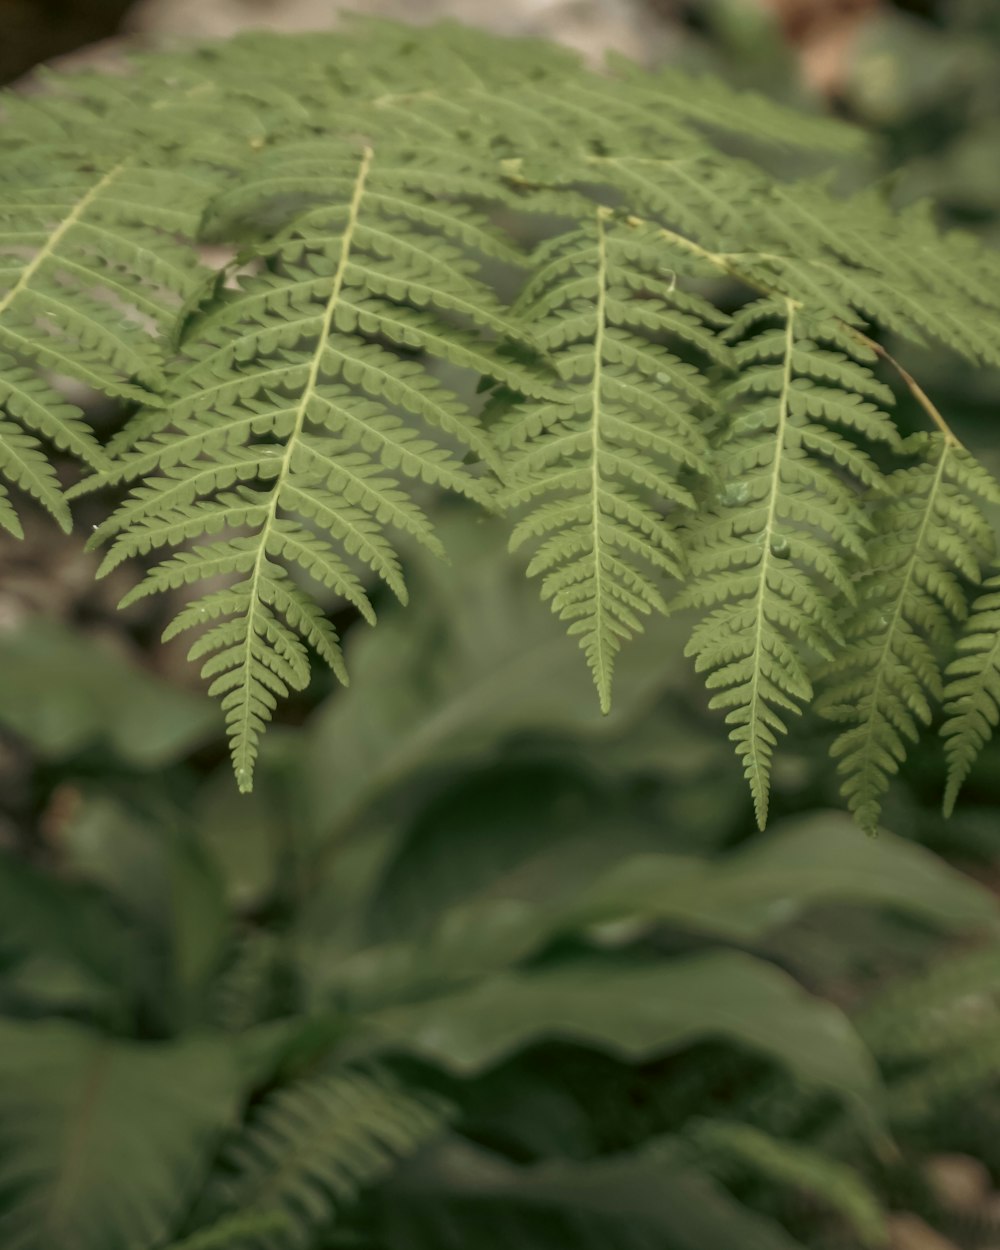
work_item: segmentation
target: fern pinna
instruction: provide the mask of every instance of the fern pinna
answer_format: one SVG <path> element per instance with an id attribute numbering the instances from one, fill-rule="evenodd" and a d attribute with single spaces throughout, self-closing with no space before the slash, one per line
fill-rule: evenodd
<path id="1" fill-rule="evenodd" d="M 461 461 L 466 450 L 488 458 L 489 448 L 472 415 L 418 361 L 405 359 L 400 349 L 420 349 L 467 364 L 504 371 L 472 337 L 434 314 L 457 312 L 474 324 L 506 330 L 509 324 L 488 288 L 470 274 L 467 255 L 444 237 L 438 218 L 461 238 L 479 237 L 459 205 L 453 218 L 413 185 L 415 166 L 364 150 L 330 149 L 287 162 L 259 185 L 263 196 L 289 176 L 319 179 L 325 202 L 255 251 L 254 260 L 267 263 L 195 319 L 160 411 L 138 416 L 133 444 L 121 454 L 111 474 L 142 482 L 95 537 L 117 536 L 102 568 L 106 571 L 126 557 L 208 534 L 220 534 L 156 565 L 126 600 L 232 573 L 241 580 L 195 599 L 173 620 L 167 636 L 217 621 L 190 649 L 226 712 L 238 782 L 249 789 L 260 731 L 282 695 L 308 684 L 307 642 L 346 683 L 338 638 L 311 597 L 286 571 L 290 564 L 355 606 L 368 622 L 376 619 L 366 589 L 345 555 L 371 571 L 403 601 L 407 594 L 391 531 L 402 532 L 439 551 L 440 545 L 425 513 L 402 484 L 410 477 L 483 499 L 483 487 Z M 413 229 L 413 218 L 437 225 L 437 233 Z"/>
<path id="2" fill-rule="evenodd" d="M 967 635 L 951 657 L 994 541 L 984 508 L 997 489 L 883 338 L 943 346 L 980 365 L 1000 363 L 1000 258 L 962 235 L 942 235 L 923 205 L 894 210 L 876 191 L 839 195 L 828 167 L 859 146 L 852 130 L 674 73 L 651 75 L 624 64 L 591 74 L 564 51 L 445 26 L 418 31 L 381 24 L 310 38 L 256 37 L 198 51 L 141 57 L 124 75 L 68 77 L 5 106 L 0 371 L 3 473 L 66 523 L 66 500 L 47 443 L 92 470 L 69 494 L 126 484 L 131 491 L 93 538 L 109 544 L 102 572 L 131 557 L 156 558 L 126 602 L 159 592 L 181 601 L 166 634 L 198 631 L 190 652 L 225 709 L 240 788 L 250 789 L 260 734 L 283 695 L 308 683 L 310 649 L 346 681 L 340 643 L 325 610 L 340 600 L 372 622 L 374 582 L 405 599 L 401 538 L 439 550 L 426 500 L 438 489 L 511 514 L 513 549 L 530 548 L 528 572 L 581 647 L 607 709 L 616 655 L 652 612 L 696 611 L 689 649 L 727 719 L 763 825 L 767 814 L 772 756 L 792 717 L 812 706 L 843 727 L 834 747 L 849 804 L 867 829 L 877 825 L 888 780 L 943 697 L 950 805 L 996 720 L 996 612 L 989 594 L 977 601 Z M 140 409 L 103 450 L 55 387 L 63 373 Z M 907 441 L 889 412 L 898 393 L 935 428 L 929 445 Z M 784 178 L 769 171 L 780 148 Z"/>
<path id="3" fill-rule="evenodd" d="M 694 525 L 690 543 L 692 576 L 685 600 L 710 611 L 695 628 L 687 649 L 716 691 L 711 705 L 724 708 L 753 794 L 759 825 L 766 823 L 771 756 L 779 734 L 786 733 L 786 719 L 814 696 L 808 656 L 831 656 L 843 639 L 836 621 L 837 603 L 855 598 L 849 561 L 864 558 L 867 517 L 859 505 L 856 486 L 879 487 L 880 475 L 871 457 L 849 437 L 859 432 L 892 444 L 896 428 L 872 400 L 891 403 L 892 397 L 866 366 L 866 352 L 846 339 L 851 355 L 833 348 L 845 345 L 845 335 L 836 328 L 813 322 L 793 301 L 767 298 L 748 304 L 734 320 L 730 334 L 752 330 L 733 351 L 739 375 L 723 392 L 734 410 L 716 456 L 723 485 L 716 506 L 705 509 Z"/>
<path id="4" fill-rule="evenodd" d="M 545 573 L 542 592 L 579 640 L 594 676 L 603 710 L 610 709 L 614 655 L 652 610 L 668 611 L 656 575 L 681 576 L 683 554 L 664 510 L 694 507 L 694 499 L 682 476 L 709 473 L 706 440 L 693 409 L 709 399 L 699 372 L 656 342 L 656 335 L 675 334 L 712 359 L 724 358 L 725 347 L 709 329 L 727 320 L 705 301 L 681 290 L 656 271 L 662 260 L 653 241 L 613 222 L 602 207 L 592 223 L 545 246 L 520 301 L 539 347 L 552 360 L 564 383 L 551 399 L 520 405 L 497 429 L 497 441 L 504 460 L 505 503 L 526 511 L 513 532 L 511 548 L 540 539 L 527 573 Z M 647 297 L 640 302 L 629 298 L 637 290 Z"/>

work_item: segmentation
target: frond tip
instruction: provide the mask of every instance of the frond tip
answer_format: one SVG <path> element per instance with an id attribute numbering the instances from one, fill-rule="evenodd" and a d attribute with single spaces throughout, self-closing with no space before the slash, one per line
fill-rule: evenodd
<path id="1" fill-rule="evenodd" d="M 982 748 L 989 739 L 1000 720 L 1000 576 L 995 576 L 984 583 L 984 592 L 973 604 L 972 612 L 958 641 L 958 654 L 946 671 L 947 682 L 944 693 L 946 719 L 942 727 L 948 764 L 948 779 L 943 804 L 945 816 L 952 813 L 960 790 Z"/>

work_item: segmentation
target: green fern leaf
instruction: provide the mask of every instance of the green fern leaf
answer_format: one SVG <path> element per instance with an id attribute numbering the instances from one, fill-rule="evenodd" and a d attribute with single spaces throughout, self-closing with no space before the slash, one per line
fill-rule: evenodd
<path id="1" fill-rule="evenodd" d="M 859 1016 L 858 1025 L 863 1037 L 886 1069 L 896 1074 L 889 1084 L 888 1108 L 894 1121 L 908 1126 L 933 1117 L 968 1109 L 976 1095 L 990 1087 L 995 1079 L 1000 1041 L 1000 1005 L 997 994 L 1000 953 L 995 943 L 951 957 L 878 996 Z"/>
<path id="2" fill-rule="evenodd" d="M 784 185 L 776 182 L 750 203 L 743 229 L 751 253 L 738 259 L 769 287 L 827 309 L 849 323 L 860 324 L 862 319 L 920 345 L 936 339 L 969 360 L 1000 364 L 1000 332 L 997 327 L 1000 297 L 971 258 L 981 250 L 970 240 L 955 234 L 942 236 L 925 205 L 917 205 L 902 213 L 893 212 L 879 192 L 871 189 L 848 199 L 830 193 L 828 177 Z"/>
<path id="3" fill-rule="evenodd" d="M 644 103 L 650 108 L 654 99 L 674 113 L 712 131 L 750 137 L 756 141 L 773 144 L 780 148 L 829 152 L 855 152 L 865 144 L 864 134 L 857 129 L 823 117 L 792 113 L 761 94 L 732 88 L 719 79 L 704 75 L 694 76 L 670 67 L 653 76 L 641 74 L 635 66 L 618 60 L 615 67 L 633 83 L 640 79 Z"/>
<path id="4" fill-rule="evenodd" d="M 539 266 L 520 299 L 540 348 L 552 357 L 565 382 L 553 400 L 518 405 L 495 430 L 503 459 L 504 504 L 525 512 L 512 533 L 512 551 L 529 542 L 537 545 L 527 574 L 543 576 L 542 595 L 579 640 L 594 677 L 603 711 L 609 711 L 615 658 L 623 642 L 642 629 L 642 616 L 667 610 L 657 580 L 681 575 L 683 556 L 664 509 L 693 507 L 694 499 L 683 477 L 707 473 L 707 443 L 692 409 L 708 392 L 697 370 L 654 341 L 659 333 L 691 344 L 706 357 L 726 357 L 714 329 L 727 320 L 704 301 L 675 288 L 661 277 L 665 251 L 655 248 L 655 239 L 611 223 L 606 210 L 598 210 L 594 224 L 562 237 L 541 252 Z"/>
<path id="5" fill-rule="evenodd" d="M 830 720 L 851 726 L 839 735 L 832 750 L 845 779 L 842 791 L 863 829 L 875 832 L 889 780 L 906 758 L 906 741 L 916 741 L 920 724 L 930 724 L 933 704 L 943 697 L 940 654 L 951 644 L 953 622 L 961 622 L 968 612 L 963 581 L 978 582 L 981 564 L 992 550 L 992 533 L 974 498 L 1000 499 L 997 485 L 954 440 L 938 434 L 908 439 L 907 449 L 922 454 L 918 464 L 895 472 L 889 480 L 890 492 L 876 519 L 877 530 L 869 548 L 870 568 L 858 582 L 857 607 L 845 621 L 845 647 L 827 669 L 827 686 L 817 706 Z M 959 750 L 964 759 L 968 739 Z"/>
<path id="6" fill-rule="evenodd" d="M 198 1036 L 179 1041 L 140 1044 L 107 1037 L 68 1021 L 7 1021 L 0 1022 L 4 1075 L 0 1090 L 0 1238 L 12 1250 L 134 1250 L 163 1244 L 185 1213 L 235 1112 L 237 1079 L 231 1053 L 215 1040 Z"/>
<path id="7" fill-rule="evenodd" d="M 68 530 L 71 522 L 56 473 L 43 446 L 49 444 L 97 470 L 107 461 L 78 409 L 62 400 L 46 380 L 45 371 L 67 375 L 108 396 L 146 400 L 161 378 L 162 348 L 157 341 L 193 282 L 197 266 L 192 251 L 174 240 L 173 234 L 192 234 L 197 224 L 196 197 L 190 178 L 169 178 L 164 172 L 120 165 L 84 174 L 53 169 L 46 177 L 5 181 L 0 188 L 0 415 L 0 475 L 36 499 Z M 16 534 L 20 531 L 9 504 L 4 504 L 0 523 Z"/>
<path id="8" fill-rule="evenodd" d="M 950 477 L 928 503 L 928 550 L 913 559 L 869 523 L 899 447 L 875 364 L 888 362 L 941 431 L 948 427 L 915 381 L 871 335 L 882 329 L 917 345 L 944 344 L 973 362 L 1000 363 L 1000 261 L 963 234 L 941 235 L 926 205 L 895 212 L 880 187 L 844 197 L 830 173 L 808 177 L 814 154 L 850 151 L 856 133 L 705 81 L 646 73 L 621 61 L 594 75 L 564 50 L 445 26 L 422 31 L 377 22 L 318 37 L 251 36 L 225 45 L 136 58 L 123 74 L 50 75 L 44 91 L 6 98 L 0 181 L 0 527 L 20 534 L 14 493 L 29 493 L 68 527 L 67 500 L 96 486 L 128 483 L 132 493 L 97 536 L 111 541 L 101 572 L 135 556 L 160 559 L 130 599 L 212 582 L 183 606 L 167 633 L 201 630 L 192 652 L 224 704 L 240 786 L 249 789 L 261 730 L 284 694 L 307 684 L 311 650 L 344 679 L 339 643 L 322 610 L 336 597 L 373 621 L 372 580 L 406 599 L 398 541 L 403 536 L 440 553 L 422 489 L 454 491 L 492 507 L 495 472 L 545 596 L 583 646 L 606 709 L 620 646 L 666 605 L 670 578 L 690 577 L 681 601 L 706 612 L 689 645 L 724 708 L 763 823 L 773 752 L 790 716 L 812 701 L 815 658 L 828 656 L 851 692 L 825 700 L 834 719 L 870 723 L 870 737 L 839 740 L 850 798 L 864 824 L 874 824 L 887 777 L 937 689 L 951 635 L 924 600 L 936 600 L 951 623 L 966 616 L 966 580 L 988 551 L 982 523 L 954 499 Z M 103 453 L 76 410 L 59 398 L 51 372 L 144 407 Z M 989 729 L 991 709 L 956 689 L 949 706 L 953 792 Z M 543 240 L 513 309 L 497 296 L 516 287 L 525 259 L 503 231 Z M 53 448 L 97 471 L 64 493 Z M 474 388 L 490 391 L 491 439 L 459 395 Z M 735 158 L 732 139 L 746 152 L 784 147 L 780 179 L 769 157 Z M 212 270 L 198 265 L 192 239 L 219 245 Z M 748 301 L 727 338 L 723 312 Z M 978 642 L 960 662 L 979 663 Z"/>
<path id="9" fill-rule="evenodd" d="M 304 573 L 374 621 L 374 610 L 350 556 L 406 601 L 406 588 L 391 532 L 408 535 L 441 555 L 442 547 L 420 505 L 400 482 L 413 478 L 485 501 L 483 485 L 459 458 L 464 450 L 488 459 L 492 450 L 469 412 L 404 351 L 417 347 L 469 368 L 489 367 L 530 389 L 528 371 L 507 365 L 447 317 L 464 318 L 499 332 L 516 329 L 472 272 L 470 257 L 436 235 L 410 230 L 413 213 L 450 218 L 448 202 L 411 188 L 414 176 L 390 157 L 384 173 L 372 148 L 351 152 L 341 147 L 328 161 L 327 204 L 279 234 L 267 252 L 268 265 L 195 320 L 164 409 L 138 415 L 118 462 L 95 482 L 136 479 L 141 483 L 94 539 L 115 538 L 101 573 L 128 557 L 210 536 L 156 566 L 124 602 L 229 574 L 239 579 L 228 588 L 199 598 L 176 617 L 165 636 L 211 625 L 191 649 L 225 712 L 240 788 L 250 790 L 260 733 L 282 696 L 306 686 L 310 671 L 304 641 L 346 682 L 337 636 L 308 592 L 287 574 L 290 567 Z M 283 183 L 280 176 L 261 182 L 260 197 L 265 204 Z M 453 232 L 468 238 L 469 218 L 460 204 Z"/>
<path id="10" fill-rule="evenodd" d="M 766 825 L 772 755 L 779 735 L 787 732 L 786 719 L 812 700 L 809 656 L 832 656 L 841 639 L 836 619 L 838 601 L 853 596 L 847 561 L 864 557 L 867 520 L 852 480 L 877 489 L 881 477 L 873 461 L 842 429 L 890 442 L 896 437 L 890 420 L 869 401 L 891 402 L 891 393 L 874 379 L 859 348 L 853 360 L 820 344 L 829 333 L 824 323 L 815 324 L 792 303 L 765 299 L 749 306 L 735 319 L 734 334 L 763 322 L 763 326 L 735 349 L 741 376 L 728 390 L 738 409 L 718 453 L 718 473 L 722 483 L 717 503 L 692 530 L 690 538 L 691 582 L 681 602 L 711 611 L 694 630 L 687 649 L 715 692 L 709 706 L 727 709 L 727 722 L 752 792 L 759 827 Z"/>
<path id="11" fill-rule="evenodd" d="M 262 1250 L 286 1250 L 309 1245 L 332 1224 L 339 1210 L 355 1200 L 360 1190 L 388 1176 L 399 1161 L 442 1134 L 450 1112 L 442 1101 L 429 1094 L 408 1090 L 384 1074 L 341 1070 L 302 1081 L 269 1096 L 254 1112 L 248 1125 L 223 1149 L 220 1166 L 203 1199 L 202 1208 L 209 1221 L 233 1211 L 248 1221 L 275 1211 L 286 1218 L 284 1224 L 254 1232 L 254 1245 Z"/>
<path id="12" fill-rule="evenodd" d="M 254 1245 L 266 1237 L 282 1232 L 291 1226 L 291 1221 L 283 1212 L 264 1212 L 222 1218 L 210 1226 L 170 1244 L 165 1250 L 223 1250 L 235 1246 L 237 1250 L 248 1245 Z"/>
<path id="13" fill-rule="evenodd" d="M 856 1022 L 864 1041 L 883 1064 L 899 1068 L 921 1062 L 931 1067 L 948 1053 L 959 1053 L 986 1033 L 995 1039 L 1000 1021 L 1000 1004 L 997 999 L 997 988 L 1000 983 L 1000 948 L 994 943 L 951 956 L 882 993 L 861 1012 Z"/>
<path id="14" fill-rule="evenodd" d="M 989 739 L 1000 718 L 1000 576 L 984 582 L 985 593 L 977 599 L 958 643 L 959 654 L 946 671 L 948 682 L 944 691 L 946 718 L 941 731 L 944 736 L 949 772 L 944 799 L 944 815 L 951 815 L 961 787 L 981 749 Z"/>

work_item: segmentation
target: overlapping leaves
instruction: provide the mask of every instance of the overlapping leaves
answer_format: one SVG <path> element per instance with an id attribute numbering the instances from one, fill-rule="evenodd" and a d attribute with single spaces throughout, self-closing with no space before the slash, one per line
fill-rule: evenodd
<path id="1" fill-rule="evenodd" d="M 790 717 L 810 705 L 824 656 L 832 685 L 820 706 L 857 727 L 838 741 L 849 801 L 865 826 L 875 825 L 887 779 L 941 691 L 942 674 L 991 540 L 973 494 L 993 493 L 915 380 L 901 367 L 895 375 L 942 431 L 949 467 L 938 489 L 900 464 L 881 330 L 920 344 L 936 341 L 980 364 L 1000 361 L 998 260 L 961 235 L 942 236 L 923 207 L 895 214 L 874 191 L 846 198 L 809 172 L 812 152 L 850 150 L 851 132 L 725 90 L 618 66 L 606 77 L 587 73 L 562 51 L 444 27 L 416 35 L 378 23 L 351 34 L 286 40 L 250 37 L 223 48 L 145 58 L 119 78 L 86 74 L 37 97 L 11 100 L 0 206 L 0 470 L 68 525 L 54 447 L 97 470 L 85 488 L 128 482 L 133 492 L 96 536 L 112 543 L 102 569 L 169 549 L 127 600 L 203 587 L 174 617 L 167 636 L 199 629 L 191 653 L 224 705 L 240 787 L 250 788 L 259 735 L 281 699 L 310 681 L 310 650 L 347 679 L 328 607 L 345 605 L 371 622 L 380 584 L 405 600 L 401 535 L 441 552 L 423 503 L 428 487 L 506 506 L 545 597 L 582 646 L 606 710 L 620 647 L 674 600 L 705 612 L 688 646 L 726 712 L 761 823 L 766 819 L 772 755 Z M 994 612 L 985 599 L 946 697 L 953 794 L 993 726 Z M 104 452 L 59 390 L 58 374 L 144 408 Z M 765 151 L 778 145 L 796 154 L 794 181 L 773 178 Z M 219 246 L 214 271 L 197 270 L 193 237 Z M 488 430 L 470 393 L 478 376 L 492 393 Z M 728 139 L 750 135 L 760 159 L 735 159 Z M 4 494 L 0 521 L 16 534 L 21 523 Z M 512 238 L 543 237 L 528 263 Z M 985 702 L 968 688 L 978 672 L 988 684 Z"/>

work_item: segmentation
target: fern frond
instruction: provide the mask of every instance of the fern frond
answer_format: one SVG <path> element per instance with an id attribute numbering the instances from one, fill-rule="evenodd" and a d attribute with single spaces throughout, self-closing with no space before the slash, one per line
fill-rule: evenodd
<path id="1" fill-rule="evenodd" d="M 757 331 L 735 349 L 741 375 L 727 393 L 737 410 L 716 457 L 721 488 L 716 503 L 690 531 L 691 582 L 681 602 L 710 611 L 694 631 L 687 648 L 715 691 L 709 706 L 727 709 L 727 722 L 752 792 L 759 826 L 766 824 L 772 752 L 791 715 L 812 699 L 809 656 L 832 656 L 841 639 L 836 619 L 839 601 L 853 596 L 847 561 L 864 557 L 868 523 L 854 483 L 877 489 L 881 473 L 854 437 L 893 441 L 895 434 L 889 418 L 871 402 L 891 403 L 891 394 L 872 375 L 859 348 L 854 360 L 821 344 L 826 330 L 789 301 L 763 300 L 749 306 L 735 318 L 735 334 L 755 326 Z"/>
<path id="2" fill-rule="evenodd" d="M 485 366 L 531 390 L 528 371 L 506 364 L 451 317 L 501 332 L 517 330 L 473 272 L 471 257 L 437 235 L 411 229 L 408 205 L 420 214 L 433 200 L 390 160 L 383 175 L 373 149 L 329 152 L 328 202 L 278 235 L 267 250 L 267 266 L 195 319 L 163 410 L 139 414 L 120 459 L 95 481 L 138 480 L 131 496 L 94 537 L 115 539 L 101 573 L 124 558 L 209 537 L 155 566 L 124 602 L 227 575 L 239 578 L 228 590 L 210 592 L 179 613 L 166 636 L 210 625 L 190 650 L 225 710 L 240 788 L 250 790 L 259 735 L 281 697 L 306 685 L 310 674 L 305 642 L 346 682 L 338 638 L 309 593 L 287 574 L 290 568 L 304 574 L 350 603 L 371 623 L 375 612 L 350 557 L 371 571 L 405 602 L 406 590 L 391 531 L 410 536 L 439 554 L 442 548 L 426 515 L 402 482 L 413 478 L 485 501 L 484 488 L 460 457 L 465 450 L 487 460 L 492 451 L 472 415 L 407 352 L 416 347 L 476 372 Z M 439 200 L 434 210 L 464 232 L 470 223 L 463 206 L 450 216 L 448 201 Z M 277 185 L 265 179 L 259 194 L 266 201 Z"/>
<path id="3" fill-rule="evenodd" d="M 644 75 L 633 66 L 616 59 L 615 66 L 630 82 L 642 78 L 646 102 L 657 97 L 673 113 L 713 132 L 749 137 L 758 142 L 770 143 L 780 148 L 833 153 L 854 153 L 865 144 L 864 135 L 857 129 L 825 117 L 804 115 L 800 112 L 793 115 L 762 94 L 736 89 L 719 79 L 704 75 L 694 76 L 671 66 L 652 76 Z"/>
<path id="4" fill-rule="evenodd" d="M 888 1107 L 894 1121 L 908 1126 L 938 1114 L 966 1108 L 973 1097 L 995 1084 L 1000 1044 L 1000 956 L 995 945 L 954 956 L 881 995 L 858 1018 L 859 1031 L 886 1068 L 895 1073 L 889 1083 Z"/>
<path id="5" fill-rule="evenodd" d="M 556 364 L 564 383 L 552 400 L 520 405 L 495 430 L 503 460 L 504 504 L 523 511 L 510 539 L 512 551 L 529 542 L 536 546 L 527 575 L 543 575 L 542 594 L 580 643 L 594 677 L 603 711 L 609 711 L 615 658 L 623 642 L 642 629 L 642 616 L 667 610 L 659 582 L 680 576 L 684 557 L 665 513 L 695 503 L 685 477 L 708 473 L 707 444 L 692 407 L 708 392 L 697 371 L 655 340 L 662 335 L 691 344 L 706 357 L 726 358 L 715 331 L 727 319 L 704 301 L 675 288 L 662 277 L 663 251 L 631 230 L 613 225 L 606 210 L 597 210 L 594 222 L 542 249 L 539 266 L 520 300 L 539 346 Z"/>
<path id="6" fill-rule="evenodd" d="M 806 1193 L 819 1200 L 853 1230 L 862 1245 L 882 1246 L 886 1237 L 884 1213 L 878 1199 L 857 1172 L 838 1160 L 800 1141 L 785 1141 L 748 1123 L 704 1118 L 684 1126 L 684 1138 L 693 1143 L 711 1170 L 725 1180 L 750 1176 L 780 1188 Z"/>
<path id="7" fill-rule="evenodd" d="M 844 197 L 829 174 L 806 178 L 814 152 L 848 151 L 855 132 L 704 82 L 619 64 L 593 75 L 565 50 L 443 26 L 423 31 L 377 22 L 322 37 L 249 36 L 226 45 L 135 58 L 118 74 L 54 75 L 40 93 L 5 99 L 0 178 L 0 527 L 21 532 L 9 486 L 32 495 L 68 527 L 67 500 L 94 487 L 128 483 L 132 493 L 97 535 L 111 541 L 101 572 L 135 556 L 160 560 L 129 599 L 201 585 L 166 632 L 201 631 L 191 651 L 224 704 L 240 786 L 250 788 L 259 735 L 281 697 L 310 680 L 310 649 L 345 679 L 338 641 L 318 601 L 329 593 L 373 621 L 372 580 L 406 598 L 397 538 L 441 550 L 423 503 L 425 485 L 492 505 L 494 470 L 545 596 L 582 645 L 606 709 L 619 647 L 665 604 L 664 585 L 689 573 L 685 602 L 706 613 L 689 646 L 726 713 L 762 824 L 767 813 L 771 757 L 789 716 L 811 701 L 814 658 L 834 655 L 828 713 L 856 727 L 838 742 L 850 801 L 866 826 L 875 824 L 888 776 L 940 689 L 942 656 L 988 547 L 983 521 L 958 496 L 983 484 L 928 397 L 876 339 L 882 329 L 918 345 L 942 343 L 974 362 L 1000 363 L 1000 261 L 963 235 L 941 235 L 925 205 L 895 212 L 879 188 Z M 871 541 L 870 516 L 899 443 L 874 366 L 890 363 L 945 438 L 948 471 L 904 473 Z M 950 803 L 990 726 L 997 699 L 958 687 L 996 669 L 989 644 L 968 642 L 949 679 Z M 144 407 L 103 453 L 50 372 Z M 543 240 L 513 309 L 497 293 L 515 288 L 526 259 L 504 230 Z M 49 454 L 54 446 L 96 471 L 65 493 Z M 464 398 L 476 381 L 492 393 L 490 438 Z M 735 158 L 732 138 L 746 151 L 785 147 L 779 179 L 762 156 Z M 214 271 L 198 265 L 193 239 L 221 247 Z M 710 477 L 722 477 L 703 517 L 680 522 L 702 507 Z M 727 310 L 749 299 L 726 337 Z"/>
<path id="8" fill-rule="evenodd" d="M 944 814 L 950 816 L 962 785 L 983 746 L 990 738 L 1000 718 L 1000 577 L 995 576 L 984 583 L 985 592 L 974 602 L 971 614 L 958 641 L 958 654 L 946 671 L 947 684 L 944 691 L 946 719 L 942 726 L 949 771 L 944 800 Z"/>
<path id="9" fill-rule="evenodd" d="M 237 936 L 227 964 L 218 976 L 211 995 L 210 1016 L 213 1026 L 230 1033 L 241 1033 L 267 1016 L 279 968 L 277 944 L 273 934 L 263 929 L 248 929 Z"/>
<path id="10" fill-rule="evenodd" d="M 283 1224 L 254 1232 L 254 1245 L 261 1250 L 288 1250 L 313 1244 L 318 1234 L 331 1225 L 340 1209 L 354 1201 L 361 1190 L 387 1176 L 397 1163 L 442 1133 L 450 1116 L 447 1106 L 434 1095 L 408 1090 L 385 1074 L 342 1070 L 306 1080 L 272 1094 L 258 1107 L 241 1133 L 222 1152 L 220 1170 L 204 1196 L 203 1207 L 208 1219 L 234 1211 L 249 1222 L 273 1211 L 285 1217 Z"/>
<path id="11" fill-rule="evenodd" d="M 919 435 L 908 441 L 906 448 L 922 455 L 919 464 L 895 471 L 889 479 L 889 495 L 876 516 L 876 532 L 869 545 L 870 568 L 858 581 L 857 608 L 848 615 L 844 628 L 845 646 L 826 670 L 827 687 L 817 704 L 819 711 L 833 721 L 851 726 L 837 737 L 832 751 L 845 780 L 841 790 L 862 827 L 873 833 L 877 827 L 884 794 L 907 754 L 906 741 L 916 741 L 920 726 L 931 722 L 933 705 L 942 698 L 941 654 L 951 643 L 953 626 L 967 615 L 964 582 L 979 582 L 981 563 L 991 554 L 992 533 L 976 502 L 976 497 L 998 501 L 1000 491 L 986 472 L 953 440 L 941 435 Z"/>
<path id="12" fill-rule="evenodd" d="M 108 396 L 146 400 L 162 378 L 164 332 L 195 280 L 197 265 L 193 250 L 176 241 L 175 235 L 191 236 L 196 229 L 198 196 L 189 178 L 121 165 L 82 173 L 56 171 L 30 180 L 4 180 L 0 194 L 0 475 L 38 500 L 68 530 L 70 515 L 44 445 L 49 444 L 97 470 L 107 461 L 78 409 L 64 401 L 46 380 L 48 370 L 74 378 Z M 16 534 L 20 530 L 9 504 L 0 514 L 0 522 Z"/>
<path id="13" fill-rule="evenodd" d="M 890 1090 L 887 1103 L 893 1121 L 904 1125 L 918 1123 L 942 1112 L 960 1113 L 970 1107 L 974 1098 L 982 1091 L 995 1088 L 996 1075 L 1000 1064 L 1000 1029 L 995 1027 L 992 1031 L 982 1030 L 963 1047 L 937 1056 L 933 1063 L 898 1080 Z"/>

